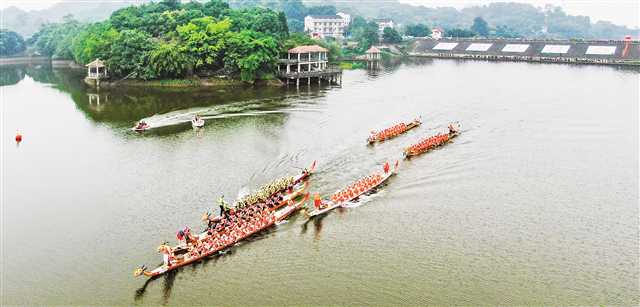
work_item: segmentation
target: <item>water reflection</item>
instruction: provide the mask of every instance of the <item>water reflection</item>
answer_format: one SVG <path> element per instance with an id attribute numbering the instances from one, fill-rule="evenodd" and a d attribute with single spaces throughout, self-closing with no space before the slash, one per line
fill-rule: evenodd
<path id="1" fill-rule="evenodd" d="M 2 66 L 2 69 L 0 69 L 0 86 L 4 86 L 16 84 L 24 78 L 26 73 L 25 71 L 25 67 L 21 65 L 20 66 L 8 65 L 6 66 Z"/>
<path id="2" fill-rule="evenodd" d="M 176 271 L 171 271 L 165 274 L 164 275 L 164 280 L 162 293 L 163 293 L 162 299 L 163 297 L 162 305 L 168 305 L 171 294 L 171 291 L 173 287 L 175 281 L 176 275 L 177 275 L 179 270 L 174 270 Z"/>
<path id="3" fill-rule="evenodd" d="M 149 284 L 154 280 L 158 278 L 159 277 L 154 277 L 146 279 L 142 287 L 138 288 L 135 292 L 134 299 L 135 302 L 142 302 L 142 300 L 146 292 L 146 290 Z"/>
<path id="4" fill-rule="evenodd" d="M 164 121 L 164 125 L 168 125 L 188 123 L 194 114 L 201 114 L 206 119 L 225 117 L 258 116 L 277 112 L 292 105 L 290 97 L 305 95 L 313 97 L 324 95 L 327 87 L 309 86 L 295 91 L 280 87 L 260 87 L 244 86 L 240 88 L 146 88 L 136 87 L 105 89 L 97 90 L 86 86 L 82 80 L 86 71 L 79 69 L 53 69 L 50 64 L 38 64 L 34 65 L 26 65 L 4 66 L 0 75 L 0 85 L 14 85 L 28 76 L 41 83 L 54 84 L 55 88 L 70 94 L 77 107 L 93 121 L 107 123 L 116 126 L 128 126 L 142 119 L 150 117 Z M 184 131 L 186 126 L 170 132 Z"/>
<path id="5" fill-rule="evenodd" d="M 305 235 L 308 231 L 309 223 L 312 223 L 314 231 L 313 236 L 314 234 L 314 240 L 318 241 L 321 237 L 321 234 L 323 222 L 322 222 L 325 217 L 330 213 L 328 212 L 323 214 L 322 214 L 306 220 L 301 226 L 301 235 Z"/>

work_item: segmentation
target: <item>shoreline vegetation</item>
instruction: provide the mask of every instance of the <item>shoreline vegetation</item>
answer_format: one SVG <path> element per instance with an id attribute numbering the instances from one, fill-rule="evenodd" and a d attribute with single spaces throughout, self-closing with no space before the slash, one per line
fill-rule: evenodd
<path id="1" fill-rule="evenodd" d="M 107 20 L 94 23 L 81 23 L 69 16 L 61 23 L 45 25 L 27 41 L 38 54 L 55 59 L 73 60 L 81 67 L 97 59 L 107 66 L 107 78 L 100 80 L 100 86 L 118 85 L 183 87 L 188 86 L 219 86 L 251 84 L 278 85 L 280 80 L 274 81 L 278 61 L 287 50 L 302 45 L 318 44 L 328 49 L 331 61 L 335 59 L 341 47 L 335 42 L 313 40 L 304 33 L 289 33 L 286 16 L 282 12 L 260 7 L 233 9 L 225 1 L 217 0 L 184 3 L 174 0 L 165 0 L 141 5 L 125 7 L 114 12 Z M 6 59 L 5 63 L 17 63 L 25 59 Z"/>
<path id="2" fill-rule="evenodd" d="M 244 81 L 237 79 L 214 77 L 208 77 L 204 78 L 196 77 L 189 77 L 191 78 L 177 79 L 165 79 L 143 80 L 131 79 L 111 82 L 109 81 L 100 81 L 100 88 L 110 88 L 122 86 L 131 87 L 152 87 L 175 88 L 202 87 L 235 87 L 258 86 L 264 86 L 279 87 L 284 86 L 284 83 L 277 79 L 264 79 L 249 81 Z"/>

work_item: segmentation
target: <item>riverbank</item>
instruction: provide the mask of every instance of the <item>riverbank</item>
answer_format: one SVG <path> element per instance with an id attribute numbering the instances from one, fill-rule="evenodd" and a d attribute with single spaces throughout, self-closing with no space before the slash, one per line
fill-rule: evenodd
<path id="1" fill-rule="evenodd" d="M 212 77 L 203 78 L 197 77 L 190 77 L 192 78 L 178 79 L 148 80 L 121 80 L 111 81 L 101 80 L 97 85 L 95 79 L 85 78 L 84 81 L 87 86 L 103 88 L 130 87 L 144 87 L 167 88 L 179 88 L 202 87 L 234 87 L 257 86 L 268 86 L 279 87 L 285 85 L 280 80 L 276 79 L 260 80 L 256 80 L 252 82 L 248 82 L 232 78 Z"/>

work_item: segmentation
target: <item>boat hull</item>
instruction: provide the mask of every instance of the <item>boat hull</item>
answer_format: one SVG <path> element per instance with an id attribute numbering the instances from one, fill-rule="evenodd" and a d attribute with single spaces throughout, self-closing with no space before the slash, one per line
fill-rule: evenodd
<path id="1" fill-rule="evenodd" d="M 411 130 L 421 125 L 421 122 L 416 120 L 406 124 L 406 129 L 400 133 L 396 135 L 384 139 L 372 138 L 368 138 L 367 141 L 368 145 L 372 145 L 378 142 L 383 142 L 390 139 L 394 138 Z"/>
<path id="2" fill-rule="evenodd" d="M 404 150 L 404 155 L 405 159 L 409 159 L 416 156 L 426 153 L 436 148 L 444 145 L 451 141 L 451 140 L 459 135 L 459 131 L 455 133 L 450 133 L 449 135 L 449 139 L 442 143 L 436 146 L 434 146 L 423 151 L 419 152 L 412 152 L 407 149 Z"/>

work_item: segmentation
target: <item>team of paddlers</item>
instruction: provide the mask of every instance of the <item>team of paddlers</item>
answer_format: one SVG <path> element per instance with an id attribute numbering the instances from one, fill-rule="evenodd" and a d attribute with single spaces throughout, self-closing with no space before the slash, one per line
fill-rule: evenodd
<path id="1" fill-rule="evenodd" d="M 374 130 L 370 134 L 367 140 L 370 144 L 377 142 L 381 142 L 390 139 L 399 135 L 407 131 L 420 125 L 422 120 L 418 117 L 413 121 L 407 124 L 407 123 L 402 122 L 394 125 L 379 132 Z"/>
<path id="2" fill-rule="evenodd" d="M 291 176 L 278 179 L 269 184 L 265 185 L 258 189 L 258 191 L 250 195 L 244 197 L 235 203 L 235 207 L 242 207 L 260 202 L 264 202 L 268 200 L 270 196 L 277 192 L 285 190 L 289 190 L 297 183 L 294 177 Z"/>
<path id="3" fill-rule="evenodd" d="M 292 194 L 294 186 L 306 176 L 300 176 L 297 180 L 292 177 L 279 179 L 261 188 L 259 192 L 254 194 L 260 196 L 250 197 L 238 202 L 237 206 L 231 208 L 222 195 L 219 200 L 220 206 L 220 215 L 212 216 L 208 211 L 203 215 L 202 220 L 207 223 L 206 230 L 198 235 L 194 235 L 187 226 L 180 230 L 176 234 L 179 244 L 175 249 L 166 243 L 164 243 L 158 247 L 158 252 L 163 253 L 163 264 L 167 269 L 190 259 L 198 258 L 233 244 L 263 228 L 276 222 L 275 209 L 286 202 L 293 202 L 290 198 L 284 199 Z M 134 274 L 139 275 L 143 273 L 146 268 L 141 266 Z M 308 174 L 306 168 L 302 174 Z M 273 192 L 269 195 L 265 194 Z"/>
<path id="4" fill-rule="evenodd" d="M 330 197 L 331 201 L 335 203 L 340 203 L 354 198 L 354 197 L 367 191 L 378 184 L 383 178 L 381 174 L 377 173 L 362 178 L 341 191 L 337 192 Z"/>
<path id="5" fill-rule="evenodd" d="M 458 131 L 456 127 L 452 124 L 448 125 L 449 133 L 445 134 L 441 133 L 435 135 L 424 139 L 418 143 L 410 146 L 405 149 L 405 155 L 414 155 L 419 154 L 439 146 L 449 141 L 451 137 L 455 135 Z"/>
<path id="6" fill-rule="evenodd" d="M 376 186 L 380 184 L 383 179 L 383 175 L 379 173 L 375 173 L 367 176 L 358 180 L 342 190 L 335 193 L 329 199 L 334 203 L 340 203 L 351 200 Z M 385 162 L 383 169 L 386 175 L 390 170 L 389 162 Z M 318 206 L 315 207 L 319 208 Z M 397 161 L 396 164 L 397 167 Z"/>
<path id="7" fill-rule="evenodd" d="M 180 242 L 184 241 L 184 244 L 180 244 L 177 250 L 165 243 L 158 247 L 158 252 L 163 253 L 163 264 L 168 267 L 172 266 L 190 258 L 197 257 L 220 249 L 235 243 L 241 239 L 269 225 L 274 223 L 276 218 L 273 210 L 265 203 L 259 203 L 252 206 L 232 209 L 220 216 L 211 219 L 207 214 L 207 230 L 199 235 L 193 235 L 188 227 L 178 231 L 177 238 Z"/>
<path id="8" fill-rule="evenodd" d="M 375 130 L 371 132 L 371 134 L 369 138 L 370 141 L 382 141 L 391 138 L 400 134 L 406 131 L 407 127 L 407 125 L 403 122 L 390 127 L 385 129 L 379 132 L 375 131 Z"/>

